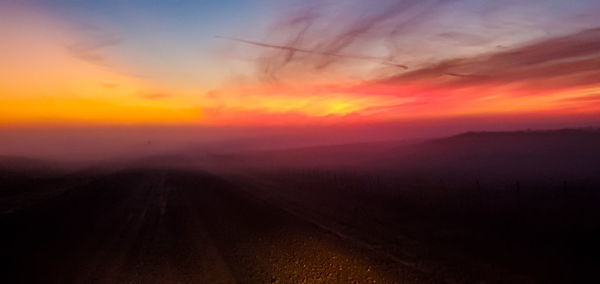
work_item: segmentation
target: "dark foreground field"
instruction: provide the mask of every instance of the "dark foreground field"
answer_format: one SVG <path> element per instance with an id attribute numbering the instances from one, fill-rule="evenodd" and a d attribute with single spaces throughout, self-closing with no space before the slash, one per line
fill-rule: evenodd
<path id="1" fill-rule="evenodd" d="M 175 165 L 172 158 L 151 158 L 133 168 L 60 171 L 53 165 L 25 159 L 4 159 L 16 167 L 5 167 L 0 174 L 0 216 L 3 283 L 81 283 L 98 282 L 121 283 L 419 283 L 547 283 L 598 282 L 600 262 L 600 213 L 599 134 L 595 132 L 566 133 L 470 134 L 412 145 L 379 145 L 363 151 L 365 145 L 353 145 L 220 157 L 227 165 L 206 170 L 216 157 L 211 157 L 199 164 Z M 262 163 L 248 163 L 249 157 Z M 361 153 L 360 157 L 343 158 Z M 320 161 L 311 167 L 309 161 Z"/>
<path id="2" fill-rule="evenodd" d="M 362 282 L 431 281 L 432 277 L 414 269 L 402 265 L 347 241 L 316 225 L 255 198 L 233 185 L 210 174 L 153 170 L 135 170 L 97 177 L 30 208 L 2 216 L 2 242 L 4 258 L 9 260 L 6 275 L 9 280 L 45 283 L 95 282 L 220 283 L 244 282 L 267 283 L 354 281 Z"/>

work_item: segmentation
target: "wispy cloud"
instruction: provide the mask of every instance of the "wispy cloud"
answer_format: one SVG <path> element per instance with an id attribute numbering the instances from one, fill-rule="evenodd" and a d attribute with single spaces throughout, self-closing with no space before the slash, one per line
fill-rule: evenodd
<path id="1" fill-rule="evenodd" d="M 120 85 L 116 83 L 106 82 L 101 82 L 100 85 L 107 88 L 112 89 L 116 88 Z"/>
<path id="2" fill-rule="evenodd" d="M 387 65 L 394 66 L 404 69 L 409 69 L 406 65 L 401 64 L 392 62 L 388 58 L 375 56 L 361 55 L 346 54 L 338 53 L 333 53 L 322 51 L 305 49 L 299 48 L 292 46 L 278 45 L 265 43 L 242 39 L 222 36 L 217 36 L 217 38 L 227 39 L 256 46 L 281 50 L 288 51 L 288 55 L 285 61 L 286 63 L 290 61 L 293 57 L 295 53 L 305 53 L 324 56 L 325 57 L 331 57 L 345 59 L 350 59 L 365 60 L 377 62 L 381 64 Z"/>
<path id="3" fill-rule="evenodd" d="M 600 77 L 600 28 L 586 30 L 573 34 L 542 40 L 505 51 L 482 54 L 473 57 L 452 59 L 432 64 L 416 70 L 396 75 L 389 75 L 376 82 L 386 84 L 402 84 L 424 82 L 438 87 L 453 88 L 468 86 L 492 85 L 496 86 L 501 85 L 515 84 L 520 88 L 532 89 L 563 88 L 580 87 L 597 84 Z"/>
<path id="4" fill-rule="evenodd" d="M 561 101 L 568 102 L 595 102 L 600 103 L 600 94 L 589 94 L 587 95 L 572 97 L 561 99 Z"/>
<path id="5" fill-rule="evenodd" d="M 259 58 L 255 61 L 259 76 L 268 79 L 285 79 L 285 73 L 290 72 L 297 74 L 304 73 L 325 71 L 331 67 L 336 65 L 358 60 L 379 64 L 396 69 L 405 70 L 411 67 L 400 60 L 393 42 L 402 36 L 403 31 L 409 26 L 416 26 L 427 20 L 428 15 L 432 14 L 445 3 L 451 1 L 431 0 L 420 1 L 412 0 L 405 1 L 382 1 L 370 7 L 365 2 L 344 11 L 328 12 L 326 8 L 317 4 L 298 11 L 282 15 L 275 23 L 264 40 L 257 40 L 235 37 L 219 37 L 248 45 L 263 48 Z M 383 45 L 387 47 L 387 51 L 383 53 L 375 49 Z"/>
<path id="6" fill-rule="evenodd" d="M 165 93 L 149 93 L 145 94 L 142 94 L 141 97 L 146 99 L 153 100 L 157 100 L 167 98 L 172 96 L 171 94 Z"/>
<path id="7" fill-rule="evenodd" d="M 96 64 L 104 64 L 106 60 L 105 59 L 104 50 L 110 47 L 120 44 L 123 40 L 122 38 L 114 35 L 106 34 L 89 34 L 87 38 L 84 38 L 77 42 L 67 46 L 68 51 L 75 57 L 88 62 Z"/>

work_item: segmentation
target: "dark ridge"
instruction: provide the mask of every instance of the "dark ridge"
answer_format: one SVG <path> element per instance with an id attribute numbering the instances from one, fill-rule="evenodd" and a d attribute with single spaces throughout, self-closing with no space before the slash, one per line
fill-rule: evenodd
<path id="1" fill-rule="evenodd" d="M 530 129 L 513 131 L 470 131 L 459 134 L 441 139 L 451 139 L 465 137 L 492 137 L 505 136 L 518 135 L 522 136 L 529 135 L 596 135 L 600 134 L 600 127 L 591 127 L 575 128 L 551 129 L 534 130 Z"/>
<path id="2" fill-rule="evenodd" d="M 36 175 L 57 174 L 63 172 L 62 168 L 59 164 L 54 162 L 31 158 L 18 156 L 6 156 L 0 155 L 0 172 L 5 173 L 15 174 L 17 173 L 21 174 Z"/>

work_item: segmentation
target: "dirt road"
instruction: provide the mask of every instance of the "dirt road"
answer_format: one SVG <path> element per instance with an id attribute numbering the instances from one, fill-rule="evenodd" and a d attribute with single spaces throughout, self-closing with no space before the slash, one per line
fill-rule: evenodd
<path id="1" fill-rule="evenodd" d="M 258 199 L 232 183 L 206 173 L 151 170 L 139 170 L 106 175 L 84 185 L 79 186 L 29 209 L 0 216 L 2 228 L 2 251 L 9 264 L 5 265 L 7 282 L 22 281 L 73 283 L 94 282 L 117 283 L 175 283 L 353 283 L 436 282 L 441 281 L 346 240 L 306 220 Z"/>

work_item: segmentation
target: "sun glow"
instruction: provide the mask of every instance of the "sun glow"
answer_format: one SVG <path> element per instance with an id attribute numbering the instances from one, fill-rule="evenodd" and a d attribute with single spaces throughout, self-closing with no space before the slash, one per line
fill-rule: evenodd
<path id="1" fill-rule="evenodd" d="M 229 124 L 315 123 L 395 120 L 406 118 L 459 116 L 484 114 L 547 113 L 596 113 L 600 111 L 597 62 L 600 55 L 594 47 L 600 45 L 600 31 L 592 29 L 531 41 L 522 39 L 509 50 L 473 42 L 478 53 L 470 55 L 464 52 L 467 47 L 437 50 L 437 46 L 450 38 L 459 41 L 466 38 L 458 33 L 447 33 L 440 38 L 434 38 L 424 50 L 414 48 L 402 55 L 388 56 L 364 55 L 374 52 L 385 53 L 386 42 L 367 24 L 361 37 L 352 33 L 328 34 L 316 29 L 308 33 L 298 33 L 295 26 L 276 26 L 270 42 L 235 40 L 223 43 L 244 53 L 244 61 L 229 53 L 204 50 L 201 58 L 179 51 L 188 48 L 173 40 L 162 45 L 162 41 L 144 45 L 150 37 L 161 39 L 164 34 L 138 36 L 125 29 L 119 33 L 85 25 L 80 25 L 39 9 L 2 4 L 0 34 L 6 40 L 0 47 L 0 125 L 13 125 L 46 123 Z M 281 44 L 279 32 L 307 37 L 303 46 Z M 195 65 L 202 74 L 210 73 L 210 82 L 193 73 Z M 151 49 L 161 51 L 160 56 L 156 53 L 135 57 Z M 447 59 L 454 49 L 461 57 Z M 408 31 L 406 36 L 423 36 Z M 397 61 L 415 63 L 410 66 Z M 342 32 L 348 27 L 340 25 Z M 391 28 L 382 24 L 381 29 Z"/>

